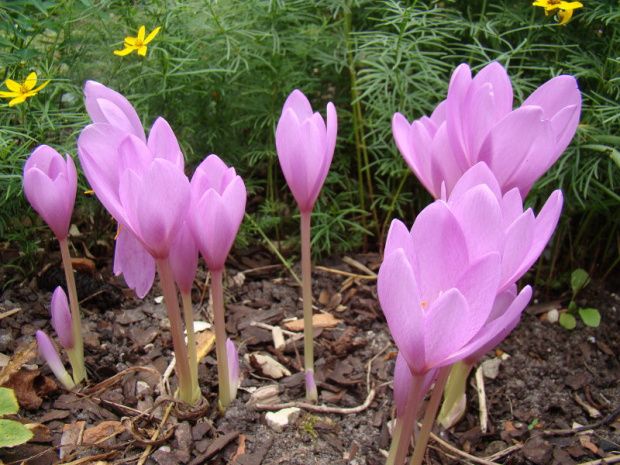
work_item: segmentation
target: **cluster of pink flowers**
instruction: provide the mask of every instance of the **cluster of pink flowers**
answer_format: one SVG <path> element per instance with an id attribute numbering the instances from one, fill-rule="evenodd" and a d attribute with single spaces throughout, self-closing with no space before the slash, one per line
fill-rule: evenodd
<path id="1" fill-rule="evenodd" d="M 554 192 L 537 215 L 522 202 L 534 183 L 558 158 L 573 138 L 579 119 L 582 99 L 573 76 L 556 76 L 533 92 L 518 109 L 513 109 L 513 90 L 505 68 L 494 62 L 473 76 L 468 65 L 460 65 L 453 74 L 447 97 L 429 117 L 424 116 L 410 124 L 399 112 L 393 118 L 393 132 L 398 148 L 417 177 L 436 200 L 420 213 L 410 229 L 397 219 L 390 226 L 378 279 L 378 296 L 399 353 L 396 366 L 394 388 L 397 407 L 397 431 L 387 464 L 401 464 L 408 447 L 412 423 L 423 395 L 446 368 L 459 361 L 472 365 L 513 330 L 533 293 L 529 285 L 518 292 L 516 283 L 541 255 L 558 222 L 564 200 L 560 190 Z M 182 338 L 174 281 L 183 294 L 190 293 L 200 251 L 214 277 L 213 289 L 219 289 L 222 271 L 245 212 L 246 190 L 242 179 L 216 155 L 209 155 L 197 168 L 190 182 L 184 171 L 184 158 L 173 130 L 163 118 L 156 119 L 147 137 L 135 109 L 121 94 L 90 80 L 85 87 L 86 107 L 94 123 L 83 129 L 78 141 L 79 157 L 84 173 L 98 198 L 119 224 L 114 268 L 142 298 L 150 289 L 157 269 L 167 298 L 183 400 L 196 400 L 195 368 L 187 366 L 188 350 Z M 327 106 L 327 118 L 313 112 L 307 96 L 295 89 L 287 99 L 275 134 L 280 165 L 301 211 L 304 314 L 306 321 L 305 366 L 308 398 L 316 399 L 316 386 L 313 375 L 309 243 L 310 215 L 330 167 L 337 139 L 337 114 L 331 101 Z M 50 147 L 40 146 L 25 165 L 24 188 L 31 203 L 60 239 L 66 239 L 77 185 L 77 173 L 70 156 L 65 160 Z M 235 345 L 225 340 L 222 299 L 214 295 L 214 306 L 221 306 L 220 321 L 216 310 L 218 369 L 230 382 L 221 394 L 223 408 L 235 395 L 239 370 Z M 53 323 L 63 347 L 73 347 L 71 315 L 57 292 L 52 303 Z M 38 335 L 41 346 L 55 372 L 62 366 L 47 337 Z"/>

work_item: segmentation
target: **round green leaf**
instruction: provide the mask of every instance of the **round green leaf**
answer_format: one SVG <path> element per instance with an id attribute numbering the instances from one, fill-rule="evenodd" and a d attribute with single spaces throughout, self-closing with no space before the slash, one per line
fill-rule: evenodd
<path id="1" fill-rule="evenodd" d="M 8 388 L 0 387 L 0 416 L 8 414 L 14 414 L 18 412 L 19 406 L 15 395 L 13 390 Z"/>
<path id="2" fill-rule="evenodd" d="M 588 326 L 593 327 L 598 327 L 600 323 L 600 318 L 601 320 L 600 314 L 598 310 L 593 308 L 587 308 L 585 309 L 579 309 L 579 314 L 584 323 Z"/>
<path id="3" fill-rule="evenodd" d="M 572 272 L 571 277 L 571 284 L 573 295 L 576 294 L 588 284 L 590 279 L 588 274 L 585 270 L 581 269 L 577 269 Z"/>
<path id="4" fill-rule="evenodd" d="M 33 437 L 33 433 L 25 426 L 18 422 L 10 420 L 0 419 L 0 447 L 10 447 L 25 443 Z"/>
<path id="5" fill-rule="evenodd" d="M 576 320 L 574 316 L 568 313 L 564 313 L 560 315 L 559 319 L 559 323 L 566 329 L 571 330 L 575 328 L 576 324 Z"/>

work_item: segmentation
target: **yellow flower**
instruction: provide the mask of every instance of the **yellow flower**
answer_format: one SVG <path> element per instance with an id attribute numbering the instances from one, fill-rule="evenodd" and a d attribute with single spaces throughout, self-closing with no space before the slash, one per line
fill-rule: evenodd
<path id="1" fill-rule="evenodd" d="M 31 72 L 22 84 L 8 78 L 5 83 L 9 91 L 0 91 L 0 98 L 12 98 L 8 105 L 13 106 L 23 102 L 28 98 L 34 96 L 50 82 L 49 80 L 43 83 L 43 84 L 36 88 L 35 87 L 37 83 L 37 76 L 35 72 Z"/>
<path id="2" fill-rule="evenodd" d="M 564 24 L 569 21 L 573 14 L 573 10 L 577 8 L 584 7 L 582 3 L 576 1 L 572 2 L 568 2 L 563 0 L 536 0 L 533 4 L 533 6 L 538 6 L 544 8 L 547 16 L 557 13 L 557 17 L 560 25 Z"/>
<path id="3" fill-rule="evenodd" d="M 146 44 L 152 41 L 162 27 L 158 27 L 155 29 L 145 38 L 145 26 L 140 26 L 137 37 L 126 37 L 124 40 L 124 49 L 120 51 L 114 51 L 114 54 L 121 56 L 127 55 L 137 49 L 137 53 L 142 56 L 146 56 L 147 49 Z"/>

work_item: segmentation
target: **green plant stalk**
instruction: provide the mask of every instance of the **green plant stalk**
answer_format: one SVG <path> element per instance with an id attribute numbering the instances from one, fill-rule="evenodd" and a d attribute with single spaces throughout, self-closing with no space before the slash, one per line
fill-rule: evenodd
<path id="1" fill-rule="evenodd" d="M 191 379 L 192 386 L 198 386 L 198 370 L 197 349 L 194 328 L 193 307 L 192 309 L 191 293 L 181 292 L 184 319 L 187 337 L 187 342 Z"/>
<path id="2" fill-rule="evenodd" d="M 222 270 L 211 270 L 211 288 L 213 304 L 214 321 L 216 340 L 216 351 L 218 371 L 219 401 L 219 405 L 221 410 L 225 409 L 232 401 L 230 394 L 230 383 L 228 367 L 228 362 L 226 346 L 226 335 L 222 278 Z"/>
<path id="3" fill-rule="evenodd" d="M 280 260 L 284 266 L 299 285 L 303 287 L 302 281 L 297 275 L 291 267 L 286 260 L 281 254 L 278 249 L 273 243 L 267 236 L 263 230 L 258 225 L 250 215 L 246 212 L 243 217 L 250 222 L 254 226 L 261 236 L 266 242 Z"/>
<path id="4" fill-rule="evenodd" d="M 302 277 L 302 292 L 303 306 L 304 328 L 304 366 L 306 371 L 310 369 L 314 375 L 313 325 L 312 318 L 313 317 L 312 306 L 311 258 L 310 240 L 311 224 L 311 211 L 306 212 L 301 212 L 301 255 Z M 310 390 L 306 386 L 306 400 L 313 401 L 317 400 L 316 391 Z"/>
<path id="5" fill-rule="evenodd" d="M 66 279 L 72 318 L 72 328 L 74 340 L 74 347 L 67 352 L 72 368 L 73 381 L 77 384 L 86 379 L 87 376 L 84 363 L 82 329 L 80 312 L 75 281 L 67 238 L 59 239 L 62 258 Z"/>
<path id="6" fill-rule="evenodd" d="M 175 283 L 168 258 L 156 258 L 157 268 L 158 272 L 170 323 L 170 329 L 176 360 L 176 369 L 179 380 L 179 395 L 181 400 L 193 405 L 197 401 L 200 396 L 200 390 L 198 386 L 197 381 L 193 384 L 187 345 L 185 343 L 181 320 L 181 311 L 179 307 L 178 298 Z"/>
<path id="7" fill-rule="evenodd" d="M 412 381 L 408 395 L 406 405 L 406 412 L 399 418 L 397 418 L 390 449 L 385 465 L 403 465 L 408 451 L 421 399 L 422 388 L 424 381 L 424 376 L 412 376 Z"/>
<path id="8" fill-rule="evenodd" d="M 454 420 L 449 421 L 455 414 L 461 404 L 461 400 L 466 392 L 466 383 L 473 366 L 462 360 L 452 365 L 444 392 L 444 400 L 440 411 L 437 417 L 437 421 L 442 424 L 446 428 L 454 424 Z M 464 411 L 459 413 L 456 421 L 462 417 Z"/>
<path id="9" fill-rule="evenodd" d="M 430 400 L 427 406 L 424 418 L 418 439 L 416 443 L 413 456 L 410 465 L 422 465 L 426 448 L 431 431 L 443 393 L 451 368 L 450 366 L 441 367 L 437 377 Z"/>

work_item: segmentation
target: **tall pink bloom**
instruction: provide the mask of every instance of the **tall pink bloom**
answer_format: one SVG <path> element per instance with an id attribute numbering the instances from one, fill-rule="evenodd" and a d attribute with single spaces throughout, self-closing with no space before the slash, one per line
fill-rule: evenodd
<path id="1" fill-rule="evenodd" d="M 29 202 L 50 227 L 59 240 L 65 239 L 68 235 L 69 227 L 77 190 L 77 171 L 72 158 L 68 155 L 64 158 L 54 149 L 45 145 L 41 145 L 34 150 L 24 166 L 24 177 L 23 182 L 25 194 Z"/>
<path id="2" fill-rule="evenodd" d="M 137 113 L 129 101 L 121 94 L 95 81 L 88 80 L 85 85 L 84 91 L 86 108 L 93 123 L 105 123 L 129 134 L 133 134 L 144 142 L 147 140 L 143 126 Z M 134 235 L 122 228 L 119 232 L 115 246 L 114 269 L 115 275 L 123 274 L 125 281 L 130 288 L 134 289 L 139 297 L 144 297 L 152 287 L 155 275 L 155 260 Z"/>
<path id="3" fill-rule="evenodd" d="M 66 370 L 63 364 L 57 349 L 50 337 L 41 330 L 36 330 L 36 337 L 40 355 L 43 357 L 54 374 L 66 389 L 71 389 L 76 385 L 73 379 Z"/>
<path id="4" fill-rule="evenodd" d="M 578 125 L 581 108 L 581 96 L 574 77 L 567 75 L 555 77 L 540 87 L 516 110 L 512 110 L 513 100 L 512 86 L 504 68 L 498 63 L 491 63 L 485 67 L 472 79 L 470 67 L 464 63 L 453 72 L 447 99 L 440 103 L 430 118 L 425 116 L 410 124 L 402 114 L 396 113 L 393 118 L 393 132 L 397 146 L 410 167 L 428 191 L 437 199 L 441 196 L 442 182 L 449 194 L 463 172 L 480 161 L 486 162 L 494 173 L 504 193 L 515 187 L 519 189 L 522 197 L 526 196 L 535 181 L 548 170 L 570 143 Z"/>
<path id="5" fill-rule="evenodd" d="M 215 155 L 209 155 L 197 168 L 191 180 L 191 213 L 187 219 L 191 231 L 202 254 L 211 270 L 222 270 L 244 216 L 247 195 L 244 183 L 241 177 L 237 175 L 233 167 L 227 167 L 221 159 Z"/>
<path id="6" fill-rule="evenodd" d="M 311 212 L 325 180 L 334 154 L 337 134 L 337 116 L 335 107 L 330 101 L 327 105 L 327 117 L 326 122 L 319 113 L 313 113 L 312 108 L 309 101 L 301 91 L 295 89 L 286 100 L 276 131 L 276 146 L 281 167 L 287 182 L 302 212 Z"/>
<path id="7" fill-rule="evenodd" d="M 85 127 L 78 140 L 78 152 L 84 172 L 98 198 L 123 228 L 127 229 L 155 259 L 168 257 L 171 245 L 187 213 L 190 193 L 188 180 L 183 171 L 183 157 L 173 131 L 162 117 L 155 121 L 146 144 L 137 136 L 105 123 L 98 123 Z"/>

